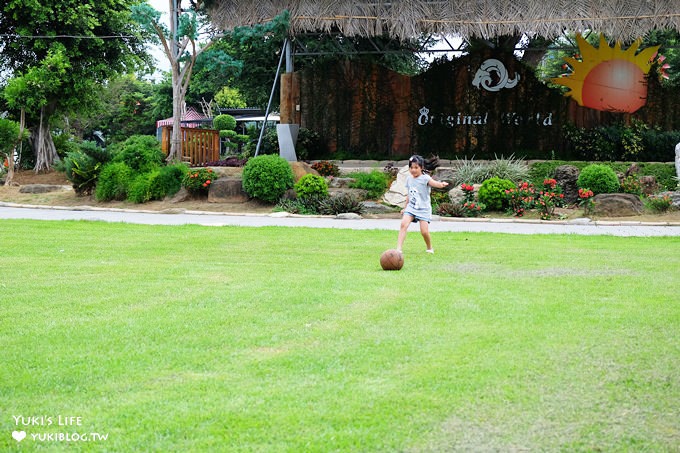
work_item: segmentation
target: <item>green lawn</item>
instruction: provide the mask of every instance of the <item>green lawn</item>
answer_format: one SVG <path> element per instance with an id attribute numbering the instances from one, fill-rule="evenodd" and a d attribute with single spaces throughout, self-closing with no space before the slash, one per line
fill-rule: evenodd
<path id="1" fill-rule="evenodd" d="M 427 255 L 419 232 L 408 233 L 405 267 L 397 273 L 380 270 L 379 253 L 396 245 L 397 231 L 373 231 L 181 226 L 150 226 L 77 222 L 0 221 L 1 252 L 0 355 L 0 451 L 157 451 L 378 452 L 505 451 L 679 451 L 680 428 L 680 238 L 635 238 L 433 233 L 435 256 Z M 49 433 L 106 434 L 107 440 L 58 442 L 31 438 Z M 78 426 L 58 426 L 59 415 L 80 417 Z M 23 430 L 28 435 L 20 444 L 10 435 Z"/>

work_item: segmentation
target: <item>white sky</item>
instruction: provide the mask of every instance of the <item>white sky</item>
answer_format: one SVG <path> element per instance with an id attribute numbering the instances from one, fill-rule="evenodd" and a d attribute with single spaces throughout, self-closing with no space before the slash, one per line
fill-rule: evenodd
<path id="1" fill-rule="evenodd" d="M 151 55 L 156 59 L 156 73 L 149 77 L 157 81 L 161 79 L 163 71 L 169 71 L 170 69 L 169 63 L 160 45 L 158 46 L 152 46 Z M 172 0 L 147 0 L 148 3 L 155 9 L 162 13 L 161 20 L 166 23 L 168 23 L 169 11 L 169 2 Z"/>

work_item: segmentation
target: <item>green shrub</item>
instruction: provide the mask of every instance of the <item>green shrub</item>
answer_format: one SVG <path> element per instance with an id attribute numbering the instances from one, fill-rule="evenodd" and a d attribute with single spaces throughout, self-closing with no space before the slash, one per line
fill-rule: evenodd
<path id="1" fill-rule="evenodd" d="M 222 138 L 232 139 L 238 135 L 236 131 L 234 130 L 220 130 L 219 132 L 219 136 Z"/>
<path id="2" fill-rule="evenodd" d="M 97 146 L 94 142 L 84 141 L 79 145 L 77 150 L 68 152 L 63 160 L 60 167 L 64 172 L 67 179 L 71 182 L 76 193 L 80 195 L 88 195 L 92 193 L 96 185 L 99 174 L 103 166 L 111 160 L 111 153 Z"/>
<path id="3" fill-rule="evenodd" d="M 160 169 L 158 169 L 148 173 L 137 174 L 129 185 L 127 193 L 127 200 L 134 203 L 144 203 L 152 199 L 152 193 L 151 191 L 152 181 L 156 179 L 160 173 Z"/>
<path id="4" fill-rule="evenodd" d="M 436 210 L 437 214 L 441 216 L 450 217 L 466 217 L 466 210 L 461 203 L 453 203 L 447 202 L 449 203 L 443 203 L 439 205 Z"/>
<path id="5" fill-rule="evenodd" d="M 667 194 L 662 195 L 653 195 L 645 199 L 644 203 L 647 208 L 654 213 L 664 213 L 672 209 L 673 206 L 671 197 Z"/>
<path id="6" fill-rule="evenodd" d="M 230 115 L 226 114 L 221 114 L 214 117 L 213 122 L 213 128 L 220 131 L 229 130 L 234 130 L 236 127 L 236 121 L 234 117 Z"/>
<path id="7" fill-rule="evenodd" d="M 160 146 L 160 142 L 154 136 L 140 135 L 133 135 L 123 142 L 114 146 L 113 155 L 114 153 L 113 162 L 123 162 L 134 171 L 140 173 L 144 173 L 149 172 L 162 165 L 164 156 Z"/>
<path id="8" fill-rule="evenodd" d="M 637 177 L 631 175 L 627 177 L 621 182 L 620 186 L 620 190 L 622 193 L 626 193 L 640 196 L 642 193 L 642 189 L 640 181 Z"/>
<path id="9" fill-rule="evenodd" d="M 639 175 L 644 176 L 654 176 L 662 191 L 663 190 L 674 190 L 677 184 L 675 167 L 673 163 L 639 163 L 640 170 Z"/>
<path id="10" fill-rule="evenodd" d="M 620 189 L 620 184 L 617 176 L 614 170 L 608 166 L 600 164 L 593 164 L 587 166 L 581 171 L 577 181 L 578 188 L 589 188 L 595 195 L 603 193 L 615 193 Z"/>
<path id="11" fill-rule="evenodd" d="M 102 169 L 99 175 L 96 187 L 95 194 L 96 199 L 100 201 L 121 200 L 126 199 L 129 186 L 133 177 L 133 173 L 132 169 L 122 162 L 112 162 L 105 165 Z"/>
<path id="12" fill-rule="evenodd" d="M 355 195 L 348 193 L 342 193 L 324 198 L 320 203 L 319 209 L 320 213 L 327 215 L 337 215 L 343 213 L 355 213 L 361 215 L 364 211 L 364 204 Z"/>
<path id="13" fill-rule="evenodd" d="M 184 175 L 188 173 L 189 169 L 186 164 L 174 164 L 161 167 L 156 177 L 152 179 L 150 188 L 151 194 L 151 199 L 161 200 L 167 196 L 172 196 L 180 190 Z"/>
<path id="14" fill-rule="evenodd" d="M 328 185 L 323 177 L 311 174 L 306 174 L 299 179 L 294 185 L 294 189 L 298 198 L 303 198 L 314 195 L 322 196 L 323 197 L 328 196 Z"/>
<path id="15" fill-rule="evenodd" d="M 493 177 L 483 182 L 478 192 L 478 198 L 479 202 L 484 204 L 488 210 L 500 211 L 509 208 L 509 201 L 506 192 L 508 190 L 516 188 L 515 184 L 510 180 Z"/>
<path id="16" fill-rule="evenodd" d="M 289 163 L 284 159 L 276 155 L 262 155 L 249 160 L 244 167 L 242 175 L 244 191 L 251 197 L 274 203 L 289 189 L 293 187 L 293 174 Z"/>
<path id="17" fill-rule="evenodd" d="M 362 189 L 367 191 L 367 197 L 370 199 L 380 199 L 388 187 L 388 175 L 381 171 L 377 170 L 373 170 L 369 173 L 361 172 L 353 173 L 349 176 L 356 180 L 350 184 L 350 188 L 355 188 Z"/>

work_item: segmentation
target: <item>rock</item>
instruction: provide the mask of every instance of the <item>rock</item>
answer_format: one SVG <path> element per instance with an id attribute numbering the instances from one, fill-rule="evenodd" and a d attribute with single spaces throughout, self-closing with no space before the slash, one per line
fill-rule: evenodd
<path id="1" fill-rule="evenodd" d="M 383 201 L 388 204 L 394 206 L 405 207 L 407 193 L 405 184 L 409 174 L 408 165 L 406 165 L 400 168 L 396 178 L 391 185 L 388 191 L 383 196 Z"/>
<path id="2" fill-rule="evenodd" d="M 432 172 L 432 177 L 439 181 L 445 181 L 451 184 L 455 179 L 455 173 L 453 169 L 449 168 L 440 167 Z"/>
<path id="3" fill-rule="evenodd" d="M 394 207 L 387 206 L 383 204 L 371 201 L 367 201 L 363 203 L 364 208 L 364 212 L 368 214 L 381 214 L 392 213 L 396 212 Z"/>
<path id="4" fill-rule="evenodd" d="M 636 175 L 639 173 L 640 169 L 639 165 L 637 163 L 633 163 L 626 171 L 623 177 L 627 177 Z"/>
<path id="5" fill-rule="evenodd" d="M 73 189 L 69 186 L 48 184 L 28 184 L 20 186 L 19 192 L 22 193 L 38 194 L 43 193 L 63 191 Z"/>
<path id="6" fill-rule="evenodd" d="M 656 180 L 656 176 L 643 176 L 639 178 L 640 185 L 643 193 L 648 196 L 654 194 L 659 190 L 659 186 Z"/>
<path id="7" fill-rule="evenodd" d="M 358 214 L 354 213 L 339 213 L 341 214 L 337 214 L 335 218 L 337 219 L 350 220 L 358 220 L 363 218 Z"/>
<path id="8" fill-rule="evenodd" d="M 672 201 L 672 204 L 675 208 L 680 209 L 680 191 L 674 191 L 676 192 L 668 191 L 666 192 L 660 193 L 659 196 L 664 196 L 666 195 L 670 197 Z"/>
<path id="9" fill-rule="evenodd" d="M 594 203 L 593 214 L 597 216 L 612 217 L 618 217 L 633 216 L 641 214 L 643 209 L 643 205 L 639 196 L 629 194 L 616 193 L 612 194 L 598 194 L 593 199 Z"/>
<path id="10" fill-rule="evenodd" d="M 304 162 L 298 161 L 293 162 L 289 162 L 290 165 L 293 172 L 294 182 L 296 182 L 301 178 L 307 174 L 313 174 L 319 176 L 319 173 L 311 167 L 311 165 Z"/>
<path id="11" fill-rule="evenodd" d="M 352 188 L 344 188 L 329 188 L 329 196 L 335 196 L 345 194 L 349 194 L 354 195 L 357 199 L 362 200 L 367 199 L 368 191 L 364 189 Z"/>
<path id="12" fill-rule="evenodd" d="M 451 203 L 457 204 L 462 204 L 465 199 L 465 195 L 460 184 L 452 189 L 448 193 Z M 474 189 L 473 194 L 474 192 L 474 199 L 477 200 L 478 198 L 478 191 L 482 184 L 473 184 Z"/>
<path id="13" fill-rule="evenodd" d="M 342 177 L 331 177 L 327 179 L 329 189 L 330 188 L 349 188 L 350 184 L 356 181 L 354 178 Z"/>
<path id="14" fill-rule="evenodd" d="M 570 165 L 563 165 L 555 168 L 555 179 L 559 187 L 561 187 L 564 195 L 564 202 L 568 204 L 579 202 L 577 181 L 580 173 L 580 171 L 577 167 Z"/>
<path id="15" fill-rule="evenodd" d="M 247 194 L 243 191 L 241 178 L 231 177 L 222 177 L 213 181 L 210 185 L 208 195 L 208 203 L 244 203 L 249 199 Z"/>
<path id="16" fill-rule="evenodd" d="M 169 201 L 171 203 L 180 203 L 192 199 L 192 195 L 188 192 L 186 188 L 182 187 Z"/>

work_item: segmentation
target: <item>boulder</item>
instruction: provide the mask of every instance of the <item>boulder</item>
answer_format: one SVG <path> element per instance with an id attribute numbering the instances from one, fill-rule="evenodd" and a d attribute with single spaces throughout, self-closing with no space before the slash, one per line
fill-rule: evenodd
<path id="1" fill-rule="evenodd" d="M 564 195 L 564 202 L 568 204 L 579 202 L 577 181 L 580 173 L 580 171 L 577 167 L 570 165 L 563 165 L 555 168 L 555 178 L 557 185 L 561 188 Z"/>
<path id="2" fill-rule="evenodd" d="M 452 168 L 444 167 L 440 167 L 432 172 L 431 176 L 439 181 L 443 181 L 451 183 L 455 180 L 455 172 Z"/>
<path id="3" fill-rule="evenodd" d="M 597 216 L 612 217 L 620 217 L 633 216 L 641 214 L 643 210 L 643 205 L 639 196 L 629 194 L 616 193 L 612 194 L 598 194 L 593 199 L 594 202 L 593 215 Z"/>
<path id="4" fill-rule="evenodd" d="M 350 184 L 356 181 L 354 178 L 342 177 L 331 177 L 327 179 L 329 188 L 349 188 Z"/>
<path id="5" fill-rule="evenodd" d="M 448 193 L 451 203 L 458 204 L 462 204 L 465 199 L 465 195 L 460 184 L 452 189 Z M 474 190 L 474 199 L 477 200 L 478 198 L 478 191 L 482 184 L 473 184 Z"/>
<path id="6" fill-rule="evenodd" d="M 171 203 L 180 203 L 192 199 L 192 196 L 185 187 L 181 187 L 179 191 L 168 201 Z"/>
<path id="7" fill-rule="evenodd" d="M 22 185 L 19 190 L 20 193 L 40 194 L 42 193 L 55 192 L 69 190 L 72 188 L 70 186 L 47 184 L 28 184 L 26 185 Z"/>
<path id="8" fill-rule="evenodd" d="M 293 162 L 289 162 L 290 165 L 293 172 L 294 179 L 294 183 L 307 174 L 313 174 L 319 176 L 319 173 L 311 167 L 311 165 L 305 162 L 297 161 Z"/>
<path id="9" fill-rule="evenodd" d="M 354 195 L 357 199 L 362 200 L 367 199 L 368 191 L 364 189 L 352 188 L 346 188 L 343 187 L 339 188 L 329 188 L 329 196 L 336 196 L 344 194 L 349 194 Z"/>
<path id="10" fill-rule="evenodd" d="M 372 201 L 363 202 L 364 212 L 368 214 L 385 214 L 397 212 L 394 207 L 387 206 L 383 204 Z"/>
<path id="11" fill-rule="evenodd" d="M 388 191 L 383 196 L 383 201 L 388 204 L 394 206 L 405 207 L 407 195 L 406 184 L 407 177 L 409 176 L 408 165 L 406 165 L 400 168 L 396 178 L 392 183 Z"/>
<path id="12" fill-rule="evenodd" d="M 659 194 L 659 196 L 664 196 L 666 195 L 670 197 L 672 201 L 672 205 L 677 209 L 680 209 L 680 191 L 667 191 L 669 192 L 664 192 Z"/>
<path id="13" fill-rule="evenodd" d="M 243 191 L 241 178 L 231 177 L 222 177 L 213 181 L 210 185 L 208 195 L 208 203 L 244 203 L 249 199 L 247 194 Z"/>
<path id="14" fill-rule="evenodd" d="M 658 192 L 659 186 L 656 180 L 656 176 L 641 176 L 639 180 L 642 192 L 648 196 Z"/>

